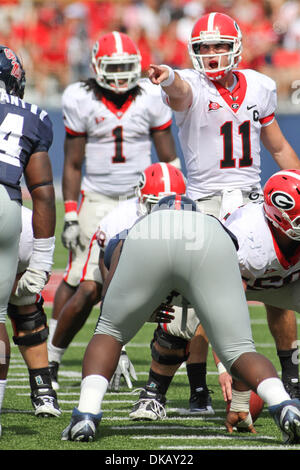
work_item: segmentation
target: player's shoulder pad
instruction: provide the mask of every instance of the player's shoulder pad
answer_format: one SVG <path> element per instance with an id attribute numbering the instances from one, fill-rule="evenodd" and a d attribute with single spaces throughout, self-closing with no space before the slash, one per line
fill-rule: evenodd
<path id="1" fill-rule="evenodd" d="M 252 69 L 244 69 L 240 71 L 245 75 L 249 86 L 250 84 L 250 87 L 252 83 L 256 83 L 256 85 L 260 85 L 263 88 L 271 91 L 275 89 L 276 89 L 276 82 L 270 77 L 262 73 Z"/>
<path id="2" fill-rule="evenodd" d="M 87 95 L 88 92 L 84 86 L 83 82 L 76 82 L 71 84 L 66 87 L 62 94 L 62 102 L 63 104 L 81 100 L 86 99 Z"/>

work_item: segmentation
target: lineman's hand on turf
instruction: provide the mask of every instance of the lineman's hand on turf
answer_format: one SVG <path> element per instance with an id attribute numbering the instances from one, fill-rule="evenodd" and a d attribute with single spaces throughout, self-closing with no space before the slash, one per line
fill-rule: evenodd
<path id="1" fill-rule="evenodd" d="M 225 424 L 226 428 L 229 433 L 233 433 L 235 429 L 240 432 L 242 431 L 246 432 L 255 433 L 256 435 L 256 431 L 253 424 L 250 412 L 239 412 L 229 411 L 227 414 Z"/>

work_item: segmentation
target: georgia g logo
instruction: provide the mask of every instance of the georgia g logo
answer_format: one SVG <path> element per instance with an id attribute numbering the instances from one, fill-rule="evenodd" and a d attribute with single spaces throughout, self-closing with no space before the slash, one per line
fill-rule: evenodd
<path id="1" fill-rule="evenodd" d="M 295 201 L 291 195 L 282 191 L 275 191 L 271 196 L 271 201 L 274 206 L 280 209 L 287 211 L 293 209 L 295 206 Z"/>

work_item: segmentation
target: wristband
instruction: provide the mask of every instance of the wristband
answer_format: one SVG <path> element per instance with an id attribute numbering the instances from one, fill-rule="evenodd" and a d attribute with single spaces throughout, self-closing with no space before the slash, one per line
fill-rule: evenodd
<path id="1" fill-rule="evenodd" d="M 217 365 L 218 373 L 220 376 L 223 373 L 227 372 L 226 368 L 224 366 L 220 361 Z"/>
<path id="2" fill-rule="evenodd" d="M 69 200 L 64 202 L 65 213 L 74 212 L 74 211 L 77 212 L 77 202 L 73 200 Z"/>
<path id="3" fill-rule="evenodd" d="M 49 238 L 42 238 L 38 239 L 34 238 L 33 241 L 33 247 L 32 254 L 30 258 L 29 267 L 33 269 L 41 270 L 50 273 L 53 262 L 53 255 L 55 247 L 55 237 L 51 237 Z"/>
<path id="4" fill-rule="evenodd" d="M 232 400 L 230 406 L 230 411 L 239 412 L 249 412 L 249 404 L 250 400 L 251 390 L 245 391 L 238 391 L 234 389 L 232 389 Z"/>
<path id="5" fill-rule="evenodd" d="M 173 69 L 170 66 L 163 64 L 164 67 L 168 69 L 169 73 L 169 75 L 167 79 L 164 80 L 159 84 L 164 87 L 170 86 L 174 81 L 175 79 L 175 73 Z"/>

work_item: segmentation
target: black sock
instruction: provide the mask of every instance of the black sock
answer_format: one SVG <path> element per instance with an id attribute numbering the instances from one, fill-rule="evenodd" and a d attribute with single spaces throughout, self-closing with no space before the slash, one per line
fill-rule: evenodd
<path id="1" fill-rule="evenodd" d="M 28 369 L 29 373 L 29 377 L 30 385 L 32 391 L 35 390 L 42 388 L 50 388 L 52 389 L 51 379 L 49 370 L 48 366 L 44 368 L 32 369 Z"/>
<path id="2" fill-rule="evenodd" d="M 155 373 L 150 367 L 150 370 L 148 380 L 146 386 L 149 389 L 154 390 L 152 391 L 160 394 L 165 395 L 166 395 L 168 389 L 171 382 L 173 378 L 173 376 L 168 376 L 162 375 Z"/>
<path id="3" fill-rule="evenodd" d="M 207 388 L 206 381 L 206 363 L 193 363 L 191 364 L 187 364 L 186 366 L 188 378 L 190 384 L 190 388 L 191 394 L 196 393 L 197 389 L 201 389 Z"/>
<path id="4" fill-rule="evenodd" d="M 291 381 L 295 382 L 295 378 L 297 381 L 299 377 L 298 356 L 297 354 L 298 348 L 293 349 L 277 351 L 278 356 L 280 361 L 282 372 L 282 381 L 285 382 L 291 382 Z"/>

